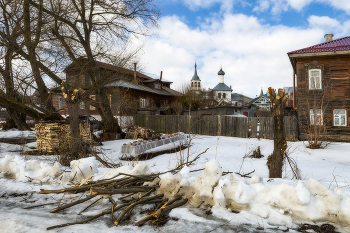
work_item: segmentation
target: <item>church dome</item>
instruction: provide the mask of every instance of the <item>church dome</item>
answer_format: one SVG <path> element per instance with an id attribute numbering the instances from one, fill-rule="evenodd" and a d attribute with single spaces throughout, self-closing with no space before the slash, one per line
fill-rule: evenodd
<path id="1" fill-rule="evenodd" d="M 225 73 L 222 69 L 222 67 L 218 73 L 218 75 L 225 75 Z"/>

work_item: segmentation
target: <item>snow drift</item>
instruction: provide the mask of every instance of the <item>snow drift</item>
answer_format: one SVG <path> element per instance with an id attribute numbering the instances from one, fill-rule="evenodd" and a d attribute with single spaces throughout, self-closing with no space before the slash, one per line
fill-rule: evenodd
<path id="1" fill-rule="evenodd" d="M 205 165 L 204 175 L 196 178 L 189 177 L 189 169 L 186 167 L 180 172 L 174 175 L 168 174 L 162 176 L 158 192 L 162 193 L 169 198 L 176 194 L 179 194 L 189 199 L 189 204 L 194 207 L 213 208 L 213 209 L 226 208 L 235 211 L 248 211 L 260 217 L 267 219 L 274 224 L 279 224 L 287 226 L 292 226 L 293 221 L 331 222 L 344 227 L 350 225 L 350 198 L 340 190 L 330 190 L 325 186 L 314 179 L 311 179 L 306 182 L 299 181 L 296 186 L 285 184 L 274 185 L 273 183 L 263 183 L 260 177 L 254 176 L 248 180 L 237 175 L 233 174 L 228 177 L 222 177 L 222 171 L 217 161 L 210 161 Z"/>
<path id="2" fill-rule="evenodd" d="M 55 182 L 56 178 L 61 170 L 58 161 L 52 166 L 42 162 L 38 162 L 37 160 L 24 161 L 19 155 L 14 157 L 6 154 L 5 158 L 0 161 L 0 178 L 14 179 L 20 182 L 25 182 L 30 181 L 38 184 L 49 183 Z"/>

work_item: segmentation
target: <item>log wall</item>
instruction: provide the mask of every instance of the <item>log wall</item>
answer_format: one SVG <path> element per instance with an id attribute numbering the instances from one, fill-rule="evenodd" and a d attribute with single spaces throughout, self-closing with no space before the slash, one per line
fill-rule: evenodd
<path id="1" fill-rule="evenodd" d="M 310 126 L 310 109 L 323 109 L 323 124 L 319 133 L 326 139 L 331 139 L 339 141 L 350 141 L 350 81 L 350 58 L 345 56 L 341 57 L 334 57 L 324 57 L 302 58 L 297 58 L 296 70 L 297 80 L 297 108 L 299 123 L 300 134 L 303 135 L 302 138 L 306 138 L 309 133 L 314 130 L 314 126 Z M 309 90 L 308 83 L 308 69 L 314 66 L 318 66 L 322 71 L 322 90 Z M 334 126 L 333 117 L 333 109 L 345 109 L 347 114 L 347 126 Z"/>

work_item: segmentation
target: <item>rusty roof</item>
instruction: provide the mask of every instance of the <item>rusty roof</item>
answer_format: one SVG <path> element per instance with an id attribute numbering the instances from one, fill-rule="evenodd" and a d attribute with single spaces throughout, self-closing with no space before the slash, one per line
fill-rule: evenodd
<path id="1" fill-rule="evenodd" d="M 98 61 L 95 61 L 96 66 L 99 68 L 101 68 L 114 71 L 118 73 L 125 74 L 133 75 L 134 73 L 134 71 L 130 69 L 124 68 Z M 81 57 L 80 57 L 65 68 L 64 71 L 66 72 L 73 69 L 82 69 L 89 64 L 87 58 Z M 140 77 L 141 77 L 147 80 L 151 80 L 154 78 L 152 78 L 147 75 L 140 72 L 136 71 L 137 76 Z"/>
<path id="2" fill-rule="evenodd" d="M 350 36 L 349 36 L 347 37 L 346 37 L 319 44 L 309 47 L 293 51 L 292 51 L 287 54 L 298 54 L 309 53 L 326 52 L 339 51 L 350 50 Z"/>

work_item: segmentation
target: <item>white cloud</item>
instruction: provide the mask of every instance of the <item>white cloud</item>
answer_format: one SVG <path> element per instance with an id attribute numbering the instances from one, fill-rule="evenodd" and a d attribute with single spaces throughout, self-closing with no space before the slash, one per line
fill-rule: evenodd
<path id="1" fill-rule="evenodd" d="M 301 11 L 304 7 L 314 1 L 312 0 L 287 0 L 288 5 L 292 8 L 298 11 Z"/>
<path id="2" fill-rule="evenodd" d="M 270 4 L 269 0 L 259 0 L 258 3 L 258 5 L 254 7 L 253 11 L 262 12 L 268 10 L 270 6 Z"/>
<path id="3" fill-rule="evenodd" d="M 340 33 L 349 23 L 340 24 L 329 18 L 323 18 L 319 19 L 315 16 L 309 17 L 310 27 L 305 29 L 284 26 L 282 25 L 272 26 L 268 24 L 262 24 L 258 18 L 241 14 L 226 14 L 221 18 L 209 18 L 196 28 L 189 28 L 178 16 L 165 17 L 161 19 L 158 37 L 148 38 L 146 43 L 144 60 L 148 63 L 146 71 L 157 74 L 162 70 L 165 78 L 174 82 L 173 86 L 180 86 L 183 81 L 189 82 L 193 75 L 195 58 L 198 65 L 198 74 L 202 81 L 202 86 L 206 88 L 213 88 L 218 82 L 217 72 L 220 68 L 220 62 L 226 74 L 225 83 L 232 86 L 234 92 L 242 93 L 252 97 L 260 93 L 261 86 L 265 93 L 269 86 L 276 88 L 287 86 L 292 86 L 292 68 L 286 52 L 303 48 L 323 42 L 325 33 L 329 33 L 327 27 L 331 26 L 334 30 L 335 38 L 340 38 Z"/>
<path id="4" fill-rule="evenodd" d="M 324 2 L 329 4 L 335 8 L 337 9 L 346 11 L 349 15 L 350 13 L 350 1 L 348 0 L 317 0 L 320 2 Z"/>
<path id="5" fill-rule="evenodd" d="M 331 18 L 327 16 L 313 16 L 315 15 L 308 17 L 308 20 L 310 27 L 314 28 L 318 28 L 322 30 L 327 33 L 333 33 L 335 36 L 335 38 L 340 38 L 346 36 L 348 36 L 350 32 L 350 20 L 346 21 L 342 23 L 340 22 L 336 19 Z"/>
<path id="6" fill-rule="evenodd" d="M 350 14 L 350 1 L 348 0 L 258 0 L 257 2 L 257 6 L 254 7 L 253 11 L 261 12 L 269 10 L 271 7 L 271 12 L 274 14 L 280 14 L 281 12 L 288 11 L 290 8 L 299 12 L 306 6 L 314 2 L 315 3 L 321 3 L 329 5 L 335 8 L 335 9 L 344 11 L 349 14 Z"/>
<path id="7" fill-rule="evenodd" d="M 339 21 L 335 19 L 333 19 L 327 16 L 315 16 L 313 15 L 308 18 L 308 23 L 309 21 L 310 26 L 315 27 L 320 27 L 335 28 L 339 27 L 341 25 Z"/>

